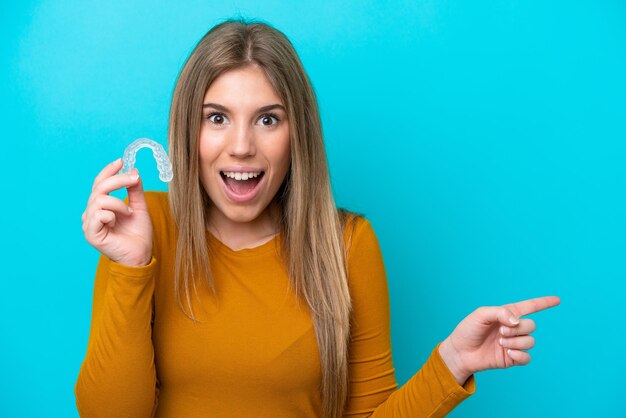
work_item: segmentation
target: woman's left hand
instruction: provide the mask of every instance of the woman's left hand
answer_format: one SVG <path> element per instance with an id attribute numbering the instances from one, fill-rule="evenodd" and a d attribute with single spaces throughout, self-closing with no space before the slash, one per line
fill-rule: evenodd
<path id="1" fill-rule="evenodd" d="M 547 296 L 495 307 L 480 307 L 465 318 L 442 343 L 438 349 L 444 361 L 455 377 L 458 383 L 462 385 L 473 373 L 487 369 L 506 368 L 516 365 L 527 365 L 530 361 L 530 356 L 526 351 L 534 346 L 534 338 L 530 335 L 535 329 L 535 322 L 530 319 L 519 318 L 560 304 L 560 298 L 553 296 Z"/>

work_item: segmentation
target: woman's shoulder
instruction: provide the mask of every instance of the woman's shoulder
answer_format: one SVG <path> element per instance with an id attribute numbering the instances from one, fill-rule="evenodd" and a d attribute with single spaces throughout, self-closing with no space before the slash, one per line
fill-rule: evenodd
<path id="1" fill-rule="evenodd" d="M 168 193 L 160 191 L 153 191 L 146 190 L 144 193 L 144 197 L 149 212 L 152 218 L 157 217 L 165 217 L 169 215 L 170 211 L 169 206 Z M 128 204 L 128 196 L 123 199 L 126 204 Z"/>
<path id="2" fill-rule="evenodd" d="M 376 236 L 370 221 L 366 218 L 364 214 L 350 211 L 346 209 L 340 208 L 338 212 L 340 222 L 343 228 L 344 238 L 344 243 L 348 253 L 350 255 L 352 247 L 372 243 L 372 241 L 376 242 Z"/>
<path id="3" fill-rule="evenodd" d="M 159 217 L 168 216 L 170 211 L 169 206 L 168 193 L 160 191 L 144 191 L 144 195 L 151 217 L 154 213 L 154 216 Z"/>
<path id="4" fill-rule="evenodd" d="M 144 194 L 149 213 L 154 227 L 157 231 L 162 230 L 170 233 L 175 230 L 174 225 L 175 224 L 174 219 L 171 213 L 168 194 L 167 192 L 157 191 L 145 191 Z"/>
<path id="5" fill-rule="evenodd" d="M 343 210 L 339 219 L 343 219 L 344 229 L 345 248 L 347 259 L 348 282 L 355 307 L 360 308 L 365 307 L 369 309 L 378 302 L 372 300 L 372 290 L 380 296 L 382 291 L 386 289 L 386 278 L 382 253 L 378 240 L 371 223 L 363 214 L 351 212 Z"/>
<path id="6" fill-rule="evenodd" d="M 168 193 L 159 191 L 145 191 L 144 195 L 152 223 L 153 227 L 153 236 L 154 250 L 161 258 L 163 250 L 167 252 L 170 247 L 176 243 L 177 231 L 176 225 L 170 209 Z"/>

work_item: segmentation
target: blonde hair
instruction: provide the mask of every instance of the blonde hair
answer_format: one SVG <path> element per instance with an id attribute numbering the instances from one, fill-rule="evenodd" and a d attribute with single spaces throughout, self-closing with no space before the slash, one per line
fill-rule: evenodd
<path id="1" fill-rule="evenodd" d="M 209 261 L 209 250 L 206 239 L 207 209 L 211 203 L 200 182 L 198 148 L 204 94 L 213 81 L 224 72 L 256 63 L 262 69 L 285 105 L 290 131 L 291 165 L 285 180 L 275 198 L 281 212 L 279 230 L 282 236 L 281 254 L 287 269 L 291 288 L 306 301 L 311 311 L 319 348 L 322 372 L 321 395 L 324 417 L 341 417 L 348 392 L 348 349 L 349 345 L 351 302 L 347 280 L 346 250 L 343 240 L 343 232 L 349 222 L 352 226 L 357 217 L 345 211 L 337 209 L 332 194 L 317 100 L 307 75 L 292 45 L 284 34 L 268 25 L 240 20 L 230 20 L 216 26 L 207 33 L 192 52 L 181 72 L 174 91 L 169 122 L 169 148 L 174 170 L 174 178 L 170 186 L 169 201 L 178 229 L 175 269 L 175 284 L 180 307 L 194 319 L 191 288 L 195 293 L 197 279 L 204 276 L 211 290 L 215 292 Z"/>

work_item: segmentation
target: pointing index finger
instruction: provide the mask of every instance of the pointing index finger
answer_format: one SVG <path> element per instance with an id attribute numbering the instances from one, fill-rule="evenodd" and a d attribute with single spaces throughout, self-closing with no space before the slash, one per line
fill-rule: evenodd
<path id="1" fill-rule="evenodd" d="M 547 309 L 556 306 L 560 304 L 560 299 L 555 296 L 544 296 L 546 297 L 541 297 L 522 301 L 510 304 L 506 306 L 513 311 L 516 315 L 521 316 L 527 315 Z"/>

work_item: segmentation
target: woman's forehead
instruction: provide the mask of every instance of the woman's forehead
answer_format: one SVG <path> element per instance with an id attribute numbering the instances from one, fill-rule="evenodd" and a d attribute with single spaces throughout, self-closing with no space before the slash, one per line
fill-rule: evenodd
<path id="1" fill-rule="evenodd" d="M 204 103 L 216 103 L 233 110 L 257 109 L 270 104 L 279 104 L 284 106 L 284 104 L 263 70 L 258 65 L 250 65 L 248 66 L 226 71 L 216 78 L 206 91 L 204 98 Z"/>

